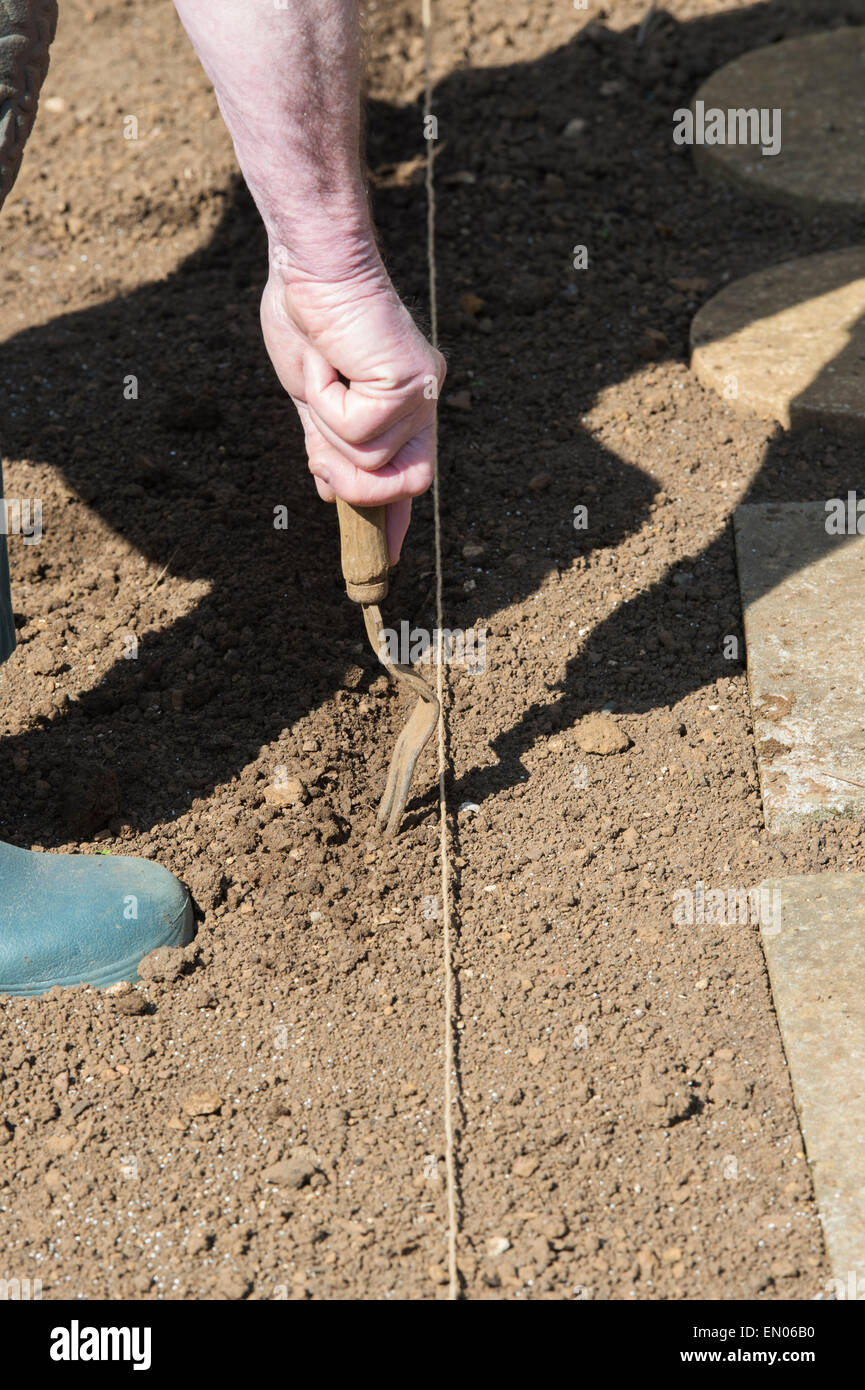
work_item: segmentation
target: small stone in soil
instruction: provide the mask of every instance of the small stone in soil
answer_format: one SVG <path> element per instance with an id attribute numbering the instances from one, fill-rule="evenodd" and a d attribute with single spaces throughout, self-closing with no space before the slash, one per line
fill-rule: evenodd
<path id="1" fill-rule="evenodd" d="M 317 1162 L 309 1149 L 302 1148 L 292 1151 L 288 1158 L 270 1166 L 263 1171 L 262 1176 L 266 1181 L 297 1190 L 309 1182 L 317 1170 Z"/>
<path id="2" fill-rule="evenodd" d="M 467 292 L 461 297 L 460 304 L 461 309 L 466 313 L 472 316 L 477 316 L 485 306 L 485 302 L 476 294 L 472 292 Z"/>
<path id="3" fill-rule="evenodd" d="M 610 717 L 600 715 L 591 715 L 581 721 L 576 730 L 575 738 L 577 745 L 582 751 L 602 755 L 618 753 L 627 750 L 631 745 L 631 740 Z"/>
<path id="4" fill-rule="evenodd" d="M 538 1160 L 532 1156 L 528 1155 L 524 1155 L 516 1159 L 513 1165 L 512 1170 L 514 1175 L 521 1178 L 529 1178 L 535 1173 L 538 1167 Z"/>
<path id="5" fill-rule="evenodd" d="M 529 480 L 528 485 L 529 490 L 533 492 L 538 492 L 546 490 L 550 485 L 552 481 L 552 473 L 544 471 L 535 475 Z"/>
<path id="6" fill-rule="evenodd" d="M 491 1258 L 497 1258 L 511 1248 L 510 1242 L 506 1237 L 500 1236 L 493 1236 L 488 1239 L 486 1249 L 487 1255 Z"/>
<path id="7" fill-rule="evenodd" d="M 133 987 L 130 982 L 125 980 L 121 980 L 115 982 L 106 988 L 104 992 L 106 996 L 114 998 L 124 996 L 130 993 Z"/>
<path id="8" fill-rule="evenodd" d="M 213 1090 L 206 1090 L 190 1094 L 183 1103 L 183 1111 L 190 1116 L 204 1116 L 218 1113 L 222 1104 L 222 1098 Z"/>
<path id="9" fill-rule="evenodd" d="M 290 778 L 284 782 L 265 788 L 264 799 L 267 804 L 281 806 L 304 804 L 309 800 L 309 792 L 300 778 Z"/>
<path id="10" fill-rule="evenodd" d="M 147 1002 L 141 994 L 136 992 L 114 998 L 114 1007 L 116 1012 L 125 1016 L 141 1016 L 147 1013 Z"/>

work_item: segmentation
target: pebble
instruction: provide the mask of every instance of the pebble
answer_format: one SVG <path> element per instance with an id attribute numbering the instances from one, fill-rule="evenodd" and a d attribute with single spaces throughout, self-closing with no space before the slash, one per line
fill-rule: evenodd
<path id="1" fill-rule="evenodd" d="M 530 478 L 528 484 L 529 491 L 538 492 L 546 490 L 553 481 L 551 472 L 545 471 L 537 474 Z"/>
<path id="2" fill-rule="evenodd" d="M 583 719 L 576 728 L 575 738 L 577 745 L 582 751 L 601 755 L 605 755 L 623 752 L 631 746 L 631 740 L 611 717 L 595 714 Z"/>
<path id="3" fill-rule="evenodd" d="M 488 1239 L 486 1247 L 487 1255 L 491 1258 L 497 1258 L 511 1248 L 511 1243 L 505 1236 L 493 1236 Z"/>
<path id="4" fill-rule="evenodd" d="M 467 292 L 461 297 L 460 304 L 462 311 L 474 317 L 478 315 L 485 306 L 485 301 L 476 294 L 472 292 Z"/>
<path id="5" fill-rule="evenodd" d="M 475 543 L 469 543 L 463 546 L 462 551 L 463 558 L 470 561 L 479 559 L 484 555 L 485 551 L 484 545 Z"/>
<path id="6" fill-rule="evenodd" d="M 514 1176 L 522 1178 L 531 1178 L 537 1170 L 538 1166 L 538 1160 L 532 1156 L 525 1155 L 516 1159 L 513 1165 L 512 1170 Z"/>
<path id="7" fill-rule="evenodd" d="M 474 814 L 478 814 L 480 811 L 480 806 L 476 803 L 465 801 L 459 807 L 459 813 Z"/>
<path id="8" fill-rule="evenodd" d="M 472 396 L 470 390 L 461 390 L 450 395 L 445 398 L 445 404 L 452 409 L 466 411 L 470 411 L 472 407 Z"/>
<path id="9" fill-rule="evenodd" d="M 183 1103 L 183 1111 L 190 1116 L 202 1116 L 215 1114 L 219 1112 L 223 1102 L 218 1093 L 213 1090 L 205 1090 L 200 1092 L 191 1093 Z"/>
<path id="10" fill-rule="evenodd" d="M 291 1151 L 288 1157 L 263 1170 L 262 1175 L 265 1181 L 298 1190 L 308 1183 L 318 1169 L 318 1160 L 312 1150 L 304 1146 Z"/>
<path id="11" fill-rule="evenodd" d="M 562 132 L 562 139 L 569 141 L 576 141 L 580 139 L 585 132 L 588 123 L 585 118 L 575 117 L 568 121 Z"/>
<path id="12" fill-rule="evenodd" d="M 116 1012 L 125 1016 L 141 1016 L 146 1014 L 148 1006 L 144 996 L 137 992 L 114 998 L 114 1007 Z"/>
<path id="13" fill-rule="evenodd" d="M 125 980 L 121 980 L 115 982 L 106 988 L 104 992 L 108 997 L 117 998 L 124 996 L 132 992 L 132 986 L 130 982 Z"/>
<path id="14" fill-rule="evenodd" d="M 265 803 L 280 806 L 304 804 L 309 801 L 309 792 L 300 778 L 289 778 L 284 782 L 269 786 L 265 789 L 264 796 Z"/>

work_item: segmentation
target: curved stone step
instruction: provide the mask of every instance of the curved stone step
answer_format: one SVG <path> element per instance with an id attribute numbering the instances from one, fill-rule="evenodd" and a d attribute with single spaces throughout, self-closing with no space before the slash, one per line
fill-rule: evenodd
<path id="1" fill-rule="evenodd" d="M 802 258 L 755 273 L 730 284 L 698 310 L 691 325 L 692 368 L 702 385 L 717 391 L 737 414 L 777 420 L 785 429 L 814 423 L 854 431 L 865 431 L 865 247 Z"/>
<path id="2" fill-rule="evenodd" d="M 780 154 L 763 155 L 759 144 L 693 144 L 695 159 L 701 172 L 728 180 L 754 196 L 792 205 L 809 215 L 827 208 L 854 214 L 865 210 L 865 28 L 843 28 L 782 42 L 754 50 L 713 73 L 699 89 L 692 110 L 698 101 L 704 103 L 704 117 L 712 110 L 781 110 Z"/>

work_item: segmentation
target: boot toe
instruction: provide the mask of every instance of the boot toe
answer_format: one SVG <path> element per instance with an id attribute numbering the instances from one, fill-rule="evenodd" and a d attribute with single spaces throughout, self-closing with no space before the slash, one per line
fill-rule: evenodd
<path id="1" fill-rule="evenodd" d="M 186 944 L 192 937 L 193 913 L 188 891 L 166 868 L 148 860 L 122 856 L 42 854 L 1 845 L 0 854 L 0 994 L 39 995 L 56 985 L 72 986 L 84 983 L 104 987 L 120 980 L 135 981 L 140 960 L 157 947 Z"/>

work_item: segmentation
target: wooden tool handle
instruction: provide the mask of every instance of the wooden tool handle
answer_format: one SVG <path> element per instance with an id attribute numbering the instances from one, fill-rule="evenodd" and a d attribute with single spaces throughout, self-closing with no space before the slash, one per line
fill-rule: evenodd
<path id="1" fill-rule="evenodd" d="M 348 597 L 356 603 L 377 604 L 384 600 L 388 592 L 388 551 L 386 533 L 386 506 L 356 507 L 337 497 L 336 502 L 340 531 L 342 572 L 345 580 Z"/>

